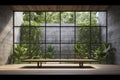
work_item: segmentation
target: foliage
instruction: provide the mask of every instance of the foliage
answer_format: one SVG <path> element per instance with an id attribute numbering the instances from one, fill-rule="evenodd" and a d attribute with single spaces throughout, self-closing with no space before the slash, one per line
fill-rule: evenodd
<path id="1" fill-rule="evenodd" d="M 74 23 L 74 13 L 72 12 L 61 12 L 61 23 Z"/>
<path id="2" fill-rule="evenodd" d="M 90 12 L 76 12 L 76 20 L 77 26 L 90 26 Z M 93 26 L 97 26 L 98 24 L 98 20 L 97 22 L 98 19 L 96 15 L 96 12 L 91 12 L 91 25 Z"/>
<path id="3" fill-rule="evenodd" d="M 94 27 L 92 26 L 97 26 L 98 24 L 96 13 L 97 12 L 91 12 L 91 26 L 90 23 L 90 12 L 78 12 L 76 13 L 77 19 L 77 24 L 79 27 L 77 27 L 77 41 L 74 47 L 74 52 L 77 56 L 77 58 L 90 58 L 99 60 L 101 59 L 102 61 L 100 62 L 105 62 L 105 58 L 106 59 L 105 57 L 109 55 L 104 54 L 106 53 L 108 54 L 107 50 L 108 52 L 110 49 L 108 51 L 107 46 L 109 46 L 104 44 L 106 43 L 99 45 L 95 46 L 94 44 L 93 46 L 93 43 L 96 44 L 100 43 L 100 36 L 101 38 L 100 33 L 100 27 Z M 89 26 L 87 27 L 81 27 L 82 26 Z M 90 32 L 91 30 L 91 34 Z M 91 42 L 90 40 L 91 38 Z M 104 59 L 102 59 L 103 57 Z M 104 52 L 105 51 L 107 52 Z"/>
<path id="4" fill-rule="evenodd" d="M 13 55 L 15 63 L 21 63 L 20 61 L 23 59 L 30 58 L 28 59 L 33 59 L 38 58 L 36 59 L 41 58 L 43 58 L 44 51 L 42 45 L 43 44 L 39 44 L 37 43 L 41 43 L 42 39 L 42 30 L 41 26 L 40 28 L 35 27 L 29 28 L 30 23 L 28 22 L 30 21 L 29 18 L 29 13 L 25 12 L 24 11 L 23 19 L 24 21 L 21 26 L 23 26 L 19 29 L 21 30 L 20 33 L 21 31 L 20 42 L 23 43 L 19 45 L 15 45 L 18 47 L 15 47 L 14 51 L 15 51 Z M 39 18 L 35 14 L 31 13 L 31 15 L 35 15 L 35 16 L 32 17 L 31 21 L 31 25 L 33 26 L 37 26 L 39 23 L 39 19 L 36 18 Z M 27 51 L 27 52 L 25 51 L 26 49 Z M 30 43 L 32 44 L 27 44 Z M 34 21 L 35 20 L 37 21 Z"/>
<path id="5" fill-rule="evenodd" d="M 94 26 L 98 26 L 98 17 L 95 15 L 98 13 L 94 12 L 91 12 L 91 25 Z"/>
<path id="6" fill-rule="evenodd" d="M 101 34 L 100 33 L 101 28 L 99 27 L 92 27 L 91 30 L 91 43 L 97 44 L 101 42 L 102 42 L 104 41 L 100 41 Z"/>
<path id="7" fill-rule="evenodd" d="M 55 51 L 53 46 L 52 45 L 48 45 L 47 53 L 45 54 L 47 54 L 46 57 L 47 58 L 54 58 L 54 51 Z"/>
<path id="8" fill-rule="evenodd" d="M 78 26 L 76 30 L 77 34 L 77 39 L 76 37 L 77 41 L 74 47 L 74 51 L 77 56 L 77 58 L 94 58 L 95 56 L 95 54 L 91 52 L 93 51 L 94 53 L 94 50 L 98 47 L 94 47 L 94 48 L 90 50 L 90 47 L 93 47 L 89 44 L 94 43 L 98 43 L 99 41 L 99 36 L 100 38 L 99 33 L 99 29 L 101 28 L 97 27 L 92 27 L 93 26 L 98 24 L 97 23 L 96 12 L 92 13 L 94 12 L 91 13 L 92 17 L 91 20 L 92 18 L 91 25 L 93 25 L 91 27 L 91 28 L 90 29 L 90 17 L 90 12 L 77 12 L 76 14 L 77 18 L 76 16 L 77 22 L 77 24 L 79 27 Z M 80 27 L 82 26 L 89 26 L 87 27 Z M 91 34 L 90 34 L 90 30 L 91 29 Z M 90 38 L 90 35 L 92 36 Z M 91 42 L 90 41 L 91 38 Z"/>
<path id="9" fill-rule="evenodd" d="M 29 26 L 29 21 L 24 21 L 24 24 L 23 22 L 21 26 Z"/>
<path id="10" fill-rule="evenodd" d="M 31 18 L 30 22 L 31 20 L 31 26 L 39 26 L 45 22 L 45 13 L 43 12 L 31 12 L 30 14 Z"/>
<path id="11" fill-rule="evenodd" d="M 89 49 L 90 48 L 86 47 L 90 45 L 85 44 L 84 45 L 79 43 L 80 42 L 77 42 L 74 47 L 74 51 L 77 56 L 77 58 L 82 59 L 88 58 L 89 56 Z"/>
<path id="12" fill-rule="evenodd" d="M 77 12 L 76 15 L 76 21 L 78 26 L 90 26 L 90 12 Z"/>
<path id="13" fill-rule="evenodd" d="M 12 55 L 13 59 L 13 61 L 16 61 L 13 63 L 21 63 L 21 60 L 24 59 L 28 58 L 29 57 L 25 54 L 28 53 L 28 47 L 25 45 L 22 46 L 18 44 L 16 45 L 15 46 L 14 54 Z"/>
<path id="14" fill-rule="evenodd" d="M 36 26 L 40 25 L 40 24 L 34 21 L 31 21 L 31 26 Z"/>
<path id="15" fill-rule="evenodd" d="M 42 50 L 40 50 L 42 47 L 36 48 L 36 46 L 40 46 L 40 45 L 36 45 L 37 44 L 31 46 L 31 48 L 30 49 L 28 44 L 17 44 L 15 45 L 14 54 L 12 55 L 14 63 L 21 63 L 21 60 L 23 60 L 23 59 L 38 59 L 43 57 L 42 54 L 43 54 Z M 39 48 L 41 48 L 39 49 Z"/>
<path id="16" fill-rule="evenodd" d="M 83 27 L 77 27 L 77 42 L 82 43 L 90 43 L 90 28 L 88 27 L 89 28 Z"/>
<path id="17" fill-rule="evenodd" d="M 42 44 L 37 44 L 42 42 L 42 29 L 44 28 L 39 27 L 39 28 L 35 26 L 41 26 L 45 23 L 45 19 L 47 24 L 48 23 L 60 23 L 60 18 L 62 24 L 65 23 L 72 23 L 76 22 L 76 25 L 80 27 L 78 27 L 76 27 L 77 37 L 77 41 L 74 47 L 74 51 L 77 56 L 77 58 L 94 58 L 96 59 L 104 62 L 106 58 L 107 56 L 108 58 L 108 54 L 112 53 L 112 49 L 110 45 L 109 47 L 108 44 L 102 44 L 98 46 L 89 45 L 92 43 L 96 44 L 100 42 L 99 39 L 100 35 L 100 28 L 95 26 L 98 26 L 98 20 L 96 14 L 96 12 L 91 12 L 91 20 L 90 19 L 90 12 L 76 12 L 76 16 L 75 16 L 74 17 L 74 12 L 61 12 L 61 14 L 60 16 L 60 12 L 45 12 L 47 13 L 43 12 L 24 12 L 23 19 L 24 21 L 21 28 L 21 36 L 20 40 L 22 44 L 15 47 L 15 53 L 14 58 L 17 64 L 18 63 L 19 63 L 21 59 L 28 58 L 44 58 L 44 49 Z M 49 45 L 48 46 L 45 57 L 48 58 L 54 58 L 54 56 L 53 55 L 55 51 L 53 46 Z M 32 44 L 27 44 L 27 43 L 31 43 Z M 75 18 L 76 17 L 76 21 L 75 19 L 74 21 Z M 28 27 L 30 26 L 31 28 Z M 80 26 L 85 26 L 83 27 Z M 45 16 L 46 15 L 46 19 Z M 91 21 L 91 23 L 89 22 Z M 91 38 L 91 42 L 90 41 Z M 19 55 L 19 59 L 18 57 Z M 34 27 L 31 27 L 32 26 Z M 91 30 L 91 33 L 90 32 Z M 91 34 L 91 37 L 90 36 Z"/>
<path id="18" fill-rule="evenodd" d="M 47 23 L 60 23 L 60 19 L 59 14 L 61 13 L 57 12 L 47 12 L 46 15 L 46 19 Z"/>
<path id="19" fill-rule="evenodd" d="M 31 13 L 27 12 L 24 12 L 23 14 L 23 18 L 24 22 L 23 22 L 22 26 L 25 26 L 27 24 L 28 27 L 29 25 L 29 20 L 31 22 L 30 25 L 33 26 L 39 26 L 43 23 L 45 22 L 45 13 L 43 12 L 29 12 Z"/>
<path id="20" fill-rule="evenodd" d="M 107 63 L 107 61 L 111 63 L 110 60 L 112 59 L 113 55 L 116 50 L 116 49 L 111 46 L 111 43 L 103 43 L 102 45 L 98 47 L 95 51 L 96 57 L 95 58 L 101 63 Z"/>
<path id="21" fill-rule="evenodd" d="M 30 17 L 29 19 L 29 12 L 23 12 L 23 21 L 29 21 Z"/>

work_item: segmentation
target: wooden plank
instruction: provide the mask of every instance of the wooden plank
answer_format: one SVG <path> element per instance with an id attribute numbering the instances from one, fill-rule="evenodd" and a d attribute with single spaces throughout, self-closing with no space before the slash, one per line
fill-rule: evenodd
<path id="1" fill-rule="evenodd" d="M 37 66 L 40 67 L 42 67 L 42 62 L 78 62 L 79 63 L 79 67 L 83 67 L 83 63 L 86 62 L 97 62 L 97 60 L 91 59 L 26 59 L 21 61 L 26 62 L 37 62 Z M 39 64 L 40 62 L 40 66 Z"/>
<path id="2" fill-rule="evenodd" d="M 26 60 L 22 60 L 22 62 L 96 62 L 98 60 L 90 59 L 24 59 Z"/>

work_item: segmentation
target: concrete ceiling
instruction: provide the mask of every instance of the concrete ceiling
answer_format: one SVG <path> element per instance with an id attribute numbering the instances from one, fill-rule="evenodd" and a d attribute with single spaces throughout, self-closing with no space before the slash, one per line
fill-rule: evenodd
<path id="1" fill-rule="evenodd" d="M 81 10 L 84 11 L 95 10 L 93 11 L 98 10 L 99 11 L 108 10 L 109 6 L 107 5 L 15 5 L 11 6 L 12 10 L 17 11 L 77 11 Z"/>

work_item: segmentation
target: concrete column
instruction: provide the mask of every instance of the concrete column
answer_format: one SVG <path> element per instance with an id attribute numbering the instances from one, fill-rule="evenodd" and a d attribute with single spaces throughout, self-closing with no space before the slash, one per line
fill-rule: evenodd
<path id="1" fill-rule="evenodd" d="M 116 52 L 114 56 L 114 63 L 116 64 L 120 64 L 120 6 L 111 6 L 109 10 L 108 11 L 108 41 L 111 42 L 113 47 L 116 48 Z"/>
<path id="2" fill-rule="evenodd" d="M 108 11 L 108 17 L 107 15 L 108 21 L 108 26 L 107 24 L 108 28 L 108 42 L 112 43 L 112 47 L 117 49 L 116 50 L 116 51 L 113 57 L 113 61 L 111 61 L 115 64 L 120 64 L 120 6 L 111 6 Z M 106 15 L 101 13 L 99 15 L 99 21 L 101 26 L 104 26 L 105 22 L 106 24 L 105 19 Z M 101 29 L 101 35 L 103 40 L 105 40 L 105 29 Z"/>
<path id="3" fill-rule="evenodd" d="M 11 61 L 9 59 L 10 54 L 12 54 L 13 39 L 13 13 L 11 9 L 10 10 L 9 6 L 0 6 L 0 65 L 2 65 L 10 62 L 7 61 Z"/>

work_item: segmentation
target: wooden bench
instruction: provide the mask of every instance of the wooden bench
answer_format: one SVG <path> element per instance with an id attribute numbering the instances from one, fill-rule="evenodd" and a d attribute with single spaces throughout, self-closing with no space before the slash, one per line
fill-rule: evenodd
<path id="1" fill-rule="evenodd" d="M 42 67 L 42 62 L 78 62 L 79 63 L 79 67 L 83 67 L 83 63 L 86 62 L 97 62 L 97 60 L 91 59 L 24 59 L 26 60 L 22 60 L 22 62 L 37 62 L 37 67 Z"/>

